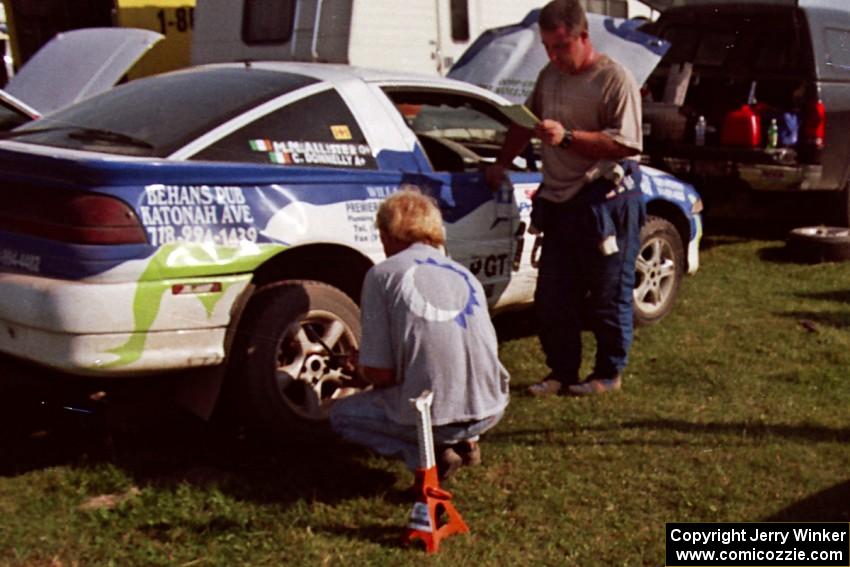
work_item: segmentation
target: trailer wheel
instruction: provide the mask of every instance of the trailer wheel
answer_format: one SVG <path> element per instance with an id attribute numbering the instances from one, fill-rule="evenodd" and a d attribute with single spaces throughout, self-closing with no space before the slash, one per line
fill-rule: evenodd
<path id="1" fill-rule="evenodd" d="M 297 428 L 304 430 L 326 430 L 329 407 L 334 400 L 353 394 L 359 389 L 340 364 L 345 356 L 358 348 L 361 332 L 358 306 L 344 293 L 335 287 L 316 281 L 288 281 L 269 285 L 257 291 L 246 309 L 236 342 L 230 378 L 232 387 L 239 392 L 249 421 L 269 431 L 280 433 Z"/>
<path id="2" fill-rule="evenodd" d="M 682 243 L 678 232 L 670 222 L 660 217 L 649 216 L 640 233 L 641 244 L 636 263 L 636 276 L 633 307 L 635 325 L 646 326 L 656 323 L 666 316 L 673 307 L 684 272 L 684 256 Z"/>
<path id="3" fill-rule="evenodd" d="M 807 263 L 838 262 L 850 260 L 850 228 L 822 226 L 815 226 L 811 227 L 802 227 L 791 230 L 786 241 L 786 248 L 791 258 L 799 262 Z"/>

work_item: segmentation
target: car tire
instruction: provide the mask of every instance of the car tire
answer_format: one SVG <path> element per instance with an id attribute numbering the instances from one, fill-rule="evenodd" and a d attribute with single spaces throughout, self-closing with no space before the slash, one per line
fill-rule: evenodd
<path id="1" fill-rule="evenodd" d="M 355 393 L 359 389 L 340 365 L 345 356 L 358 349 L 361 333 L 359 308 L 345 293 L 328 284 L 307 280 L 281 282 L 260 288 L 252 298 L 243 315 L 230 370 L 231 387 L 239 393 L 248 423 L 274 433 L 285 433 L 295 430 L 326 433 L 329 407 L 333 400 Z"/>
<path id="2" fill-rule="evenodd" d="M 649 216 L 640 233 L 640 249 L 636 263 L 636 275 L 633 307 L 635 324 L 639 326 L 648 326 L 656 323 L 665 317 L 673 307 L 685 269 L 685 258 L 679 233 L 669 221 L 659 217 Z"/>
<path id="3" fill-rule="evenodd" d="M 822 226 L 796 228 L 790 231 L 786 241 L 786 249 L 793 260 L 806 263 L 839 262 L 850 260 L 850 228 Z"/>

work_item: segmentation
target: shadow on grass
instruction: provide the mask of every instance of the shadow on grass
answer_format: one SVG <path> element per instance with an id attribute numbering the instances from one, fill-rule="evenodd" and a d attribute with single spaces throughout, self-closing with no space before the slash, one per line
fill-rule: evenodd
<path id="1" fill-rule="evenodd" d="M 395 547 L 400 548 L 405 547 L 404 543 L 402 539 L 403 529 L 399 527 L 373 524 L 369 525 L 354 527 L 342 527 L 344 526 L 332 527 L 326 526 L 313 528 L 315 531 L 343 537 L 349 539 L 353 537 L 359 539 L 367 540 L 385 547 Z M 414 542 L 414 546 L 418 543 L 419 542 Z"/>
<path id="2" fill-rule="evenodd" d="M 622 423 L 617 427 L 635 429 L 649 429 L 659 431 L 673 431 L 681 433 L 719 435 L 729 435 L 753 437 L 779 437 L 790 439 L 820 442 L 850 442 L 850 428 L 834 428 L 807 424 L 795 425 L 735 422 L 731 423 L 699 423 L 677 420 L 641 420 Z"/>
<path id="3" fill-rule="evenodd" d="M 807 262 L 802 262 L 796 259 L 786 246 L 782 245 L 764 246 L 758 250 L 757 254 L 760 260 L 771 263 L 778 264 L 807 264 Z"/>
<path id="4" fill-rule="evenodd" d="M 565 443 L 557 438 L 562 433 L 572 434 L 567 444 L 577 446 L 589 444 L 596 445 L 618 445 L 627 446 L 636 445 L 659 446 L 699 445 L 698 437 L 716 435 L 737 437 L 750 439 L 757 438 L 780 437 L 785 439 L 818 442 L 850 442 L 850 428 L 833 428 L 816 425 L 793 425 L 737 422 L 731 423 L 698 423 L 676 420 L 660 420 L 639 420 L 601 426 L 583 426 L 579 423 L 567 424 L 557 428 L 525 429 L 497 429 L 487 435 L 487 440 L 497 443 L 512 439 L 523 439 L 522 443 L 528 445 Z M 672 432 L 696 436 L 693 441 L 680 437 L 663 440 L 643 438 L 635 439 L 617 439 L 616 432 L 629 429 L 652 431 L 658 433 Z M 586 433 L 604 433 L 611 432 L 613 437 L 607 440 L 594 437 L 583 440 L 582 435 Z"/>
<path id="5" fill-rule="evenodd" d="M 329 434 L 305 437 L 279 438 L 247 434 L 240 429 L 205 422 L 162 400 L 139 399 L 137 404 L 110 408 L 112 413 L 71 398 L 39 395 L 35 392 L 7 392 L 3 395 L 7 407 L 0 417 L 0 476 L 15 476 L 55 466 L 65 466 L 82 469 L 107 464 L 122 470 L 139 486 L 174 487 L 185 484 L 201 487 L 211 486 L 242 500 L 286 505 L 305 500 L 333 503 L 352 498 L 387 495 L 397 480 L 393 472 L 372 468 L 364 463 L 368 455 L 364 450 L 338 441 Z"/>
<path id="6" fill-rule="evenodd" d="M 837 311 L 825 312 L 803 311 L 792 311 L 788 312 L 779 312 L 774 314 L 778 316 L 790 318 L 797 321 L 804 327 L 811 332 L 818 332 L 818 325 L 822 325 L 840 329 L 850 328 L 850 311 Z"/>
<path id="7" fill-rule="evenodd" d="M 536 332 L 533 308 L 529 308 L 501 313 L 493 318 L 493 322 L 497 333 L 498 341 L 502 342 L 535 336 Z"/>
<path id="8" fill-rule="evenodd" d="M 824 521 L 831 521 L 850 522 L 850 480 L 838 484 L 812 495 L 789 506 L 764 519 L 764 521 L 778 522 L 801 521 L 807 522 Z"/>
<path id="9" fill-rule="evenodd" d="M 825 292 L 803 293 L 796 293 L 795 296 L 800 298 L 850 304 L 850 289 L 844 290 L 837 290 Z"/>
<path id="10" fill-rule="evenodd" d="M 749 238 L 732 234 L 705 234 L 700 242 L 700 251 L 706 251 L 720 247 L 744 243 L 749 241 Z"/>

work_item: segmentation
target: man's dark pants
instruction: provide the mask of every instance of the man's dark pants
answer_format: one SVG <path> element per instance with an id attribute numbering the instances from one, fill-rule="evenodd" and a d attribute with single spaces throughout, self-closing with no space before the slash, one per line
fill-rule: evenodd
<path id="1" fill-rule="evenodd" d="M 544 234 L 535 299 L 535 308 L 540 339 L 547 363 L 556 378 L 567 384 L 578 382 L 582 351 L 581 332 L 583 327 L 589 328 L 596 338 L 597 348 L 593 375 L 600 378 L 612 378 L 620 374 L 626 365 L 633 336 L 632 301 L 635 278 L 635 264 L 640 245 L 640 230 L 645 218 L 645 207 L 640 190 L 635 188 L 606 199 L 614 185 L 608 181 L 600 180 L 585 186 L 577 198 L 562 204 L 547 202 L 535 214 L 535 222 Z M 615 234 L 618 252 L 605 256 L 599 247 L 606 234 Z"/>

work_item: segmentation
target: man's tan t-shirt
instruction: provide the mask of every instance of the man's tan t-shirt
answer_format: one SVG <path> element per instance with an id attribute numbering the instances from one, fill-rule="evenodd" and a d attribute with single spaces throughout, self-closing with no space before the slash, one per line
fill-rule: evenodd
<path id="1" fill-rule="evenodd" d="M 539 118 L 556 120 L 569 130 L 602 131 L 619 143 L 638 151 L 642 151 L 641 110 L 639 89 L 631 73 L 607 56 L 601 54 L 592 67 L 577 74 L 565 74 L 550 63 L 541 72 L 526 104 Z M 596 172 L 605 168 L 611 161 L 583 157 L 571 150 L 544 144 L 542 150 L 544 182 L 540 197 L 552 202 L 564 202 L 575 196 L 584 184 L 594 178 Z"/>

